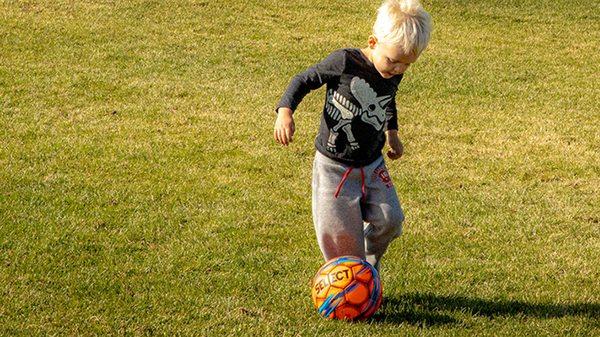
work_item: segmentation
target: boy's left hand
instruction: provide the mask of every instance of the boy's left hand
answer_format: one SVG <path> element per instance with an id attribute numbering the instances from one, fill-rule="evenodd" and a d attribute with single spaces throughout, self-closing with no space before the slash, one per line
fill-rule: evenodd
<path id="1" fill-rule="evenodd" d="M 391 149 L 387 151 L 387 155 L 390 159 L 395 160 L 400 158 L 403 154 L 403 145 L 398 136 L 397 131 L 398 130 L 388 130 L 387 132 L 386 130 L 387 140 L 388 144 L 390 148 Z"/>

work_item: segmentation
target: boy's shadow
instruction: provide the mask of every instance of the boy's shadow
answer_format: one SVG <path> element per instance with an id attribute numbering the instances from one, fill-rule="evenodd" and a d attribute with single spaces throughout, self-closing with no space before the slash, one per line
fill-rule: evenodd
<path id="1" fill-rule="evenodd" d="M 373 318 L 374 323 L 389 324 L 408 324 L 423 327 L 441 325 L 461 325 L 465 323 L 448 314 L 454 311 L 471 315 L 490 318 L 513 316 L 540 318 L 557 318 L 569 316 L 582 316 L 591 318 L 596 320 L 600 318 L 600 303 L 576 303 L 568 304 L 546 303 L 532 303 L 516 300 L 491 300 L 455 295 L 437 295 L 430 293 L 412 293 L 389 297 L 385 297 L 382 306 Z"/>

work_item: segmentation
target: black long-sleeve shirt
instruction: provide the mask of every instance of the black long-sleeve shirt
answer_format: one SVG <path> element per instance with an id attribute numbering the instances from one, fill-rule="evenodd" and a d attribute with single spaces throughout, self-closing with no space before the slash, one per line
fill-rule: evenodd
<path id="1" fill-rule="evenodd" d="M 295 111 L 302 99 L 312 90 L 320 88 L 323 84 L 327 84 L 326 98 L 321 119 L 320 129 L 315 141 L 317 150 L 328 157 L 350 166 L 359 167 L 368 165 L 380 156 L 385 142 L 385 130 L 397 130 L 397 114 L 395 96 L 402 74 L 388 79 L 383 78 L 376 69 L 373 63 L 357 48 L 335 50 L 326 58 L 293 78 L 277 107 L 287 107 Z"/>

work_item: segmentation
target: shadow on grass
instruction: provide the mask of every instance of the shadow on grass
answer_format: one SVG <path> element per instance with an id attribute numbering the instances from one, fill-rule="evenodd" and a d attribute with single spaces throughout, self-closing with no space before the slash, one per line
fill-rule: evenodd
<path id="1" fill-rule="evenodd" d="M 464 323 L 452 316 L 454 311 L 475 316 L 491 318 L 513 316 L 537 318 L 557 318 L 571 316 L 579 316 L 588 317 L 596 320 L 600 318 L 600 303 L 577 303 L 567 304 L 545 303 L 532 303 L 516 300 L 491 300 L 453 295 L 442 295 L 413 293 L 396 296 L 386 297 L 380 310 L 373 318 L 374 323 L 393 324 L 408 324 L 422 327 L 442 325 L 464 325 Z"/>

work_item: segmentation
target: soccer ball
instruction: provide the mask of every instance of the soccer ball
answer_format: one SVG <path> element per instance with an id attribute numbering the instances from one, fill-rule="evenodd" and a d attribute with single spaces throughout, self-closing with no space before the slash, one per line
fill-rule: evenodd
<path id="1" fill-rule="evenodd" d="M 341 256 L 333 259 L 325 263 L 316 274 L 312 283 L 312 300 L 320 315 L 329 319 L 342 319 L 346 320 L 365 319 L 373 315 L 381 305 L 382 295 L 382 287 L 377 270 L 365 260 L 355 256 Z"/>

